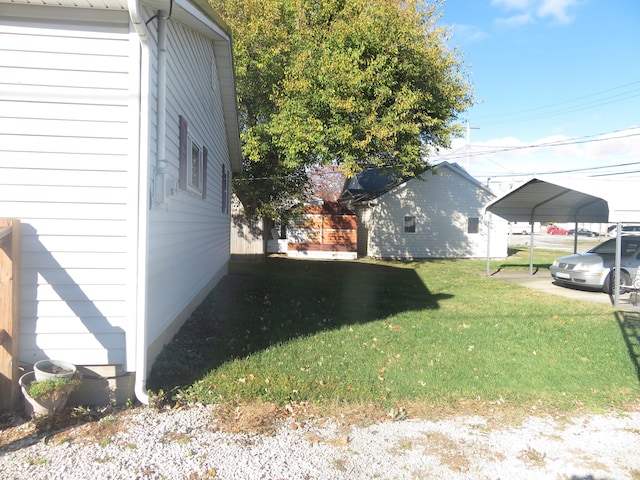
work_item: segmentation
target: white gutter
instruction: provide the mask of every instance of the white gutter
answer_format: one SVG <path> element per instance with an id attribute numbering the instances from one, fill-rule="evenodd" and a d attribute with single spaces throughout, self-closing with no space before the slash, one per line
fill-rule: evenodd
<path id="1" fill-rule="evenodd" d="M 146 27 L 141 10 L 140 0 L 128 0 L 128 10 L 132 24 L 139 38 L 141 48 L 140 67 L 139 119 L 138 182 L 139 187 L 138 194 L 137 234 L 138 236 L 136 257 L 137 265 L 136 319 L 135 332 L 135 379 L 134 392 L 137 399 L 143 404 L 148 404 L 149 400 L 146 388 L 147 364 L 147 270 L 147 255 L 148 233 L 147 228 L 149 177 L 149 166 L 147 161 L 149 154 L 149 101 L 150 55 L 149 40 Z"/>

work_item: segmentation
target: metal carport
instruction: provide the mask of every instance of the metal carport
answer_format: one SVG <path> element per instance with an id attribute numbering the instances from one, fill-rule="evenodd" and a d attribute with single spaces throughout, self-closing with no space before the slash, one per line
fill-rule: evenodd
<path id="1" fill-rule="evenodd" d="M 517 188 L 488 204 L 484 209 L 509 221 L 528 222 L 532 224 L 536 222 L 574 222 L 577 228 L 577 223 L 617 223 L 619 228 L 622 223 L 640 222 L 640 202 L 638 198 L 640 191 L 640 182 L 636 181 L 584 178 L 559 178 L 555 176 L 540 176 L 533 178 Z M 618 235 L 615 264 L 616 272 L 619 272 L 621 246 Z M 532 228 L 530 247 L 530 272 L 533 273 L 533 230 Z M 614 307 L 619 304 L 619 283 L 615 283 Z"/>

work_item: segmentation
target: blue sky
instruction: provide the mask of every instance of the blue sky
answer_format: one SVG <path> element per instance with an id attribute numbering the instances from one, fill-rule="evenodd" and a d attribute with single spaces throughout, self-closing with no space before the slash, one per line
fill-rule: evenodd
<path id="1" fill-rule="evenodd" d="M 452 151 L 441 158 L 458 163 L 483 182 L 490 178 L 491 185 L 502 190 L 530 174 L 545 174 L 557 172 L 572 176 L 599 175 L 604 179 L 612 179 L 624 172 L 640 171 L 640 164 L 622 165 L 640 161 L 640 0 L 446 0 L 442 6 L 439 24 L 451 28 L 450 46 L 464 52 L 464 60 L 477 104 L 464 115 L 471 127 L 469 147 L 465 138 L 454 141 Z"/>

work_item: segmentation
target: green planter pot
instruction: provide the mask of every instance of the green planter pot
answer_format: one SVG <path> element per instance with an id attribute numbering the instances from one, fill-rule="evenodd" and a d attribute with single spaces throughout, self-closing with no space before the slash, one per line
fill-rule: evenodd
<path id="1" fill-rule="evenodd" d="M 34 364 L 35 379 L 39 381 L 44 380 L 54 380 L 60 378 L 71 380 L 74 376 L 77 369 L 75 365 L 68 362 L 56 360 L 41 360 Z"/>

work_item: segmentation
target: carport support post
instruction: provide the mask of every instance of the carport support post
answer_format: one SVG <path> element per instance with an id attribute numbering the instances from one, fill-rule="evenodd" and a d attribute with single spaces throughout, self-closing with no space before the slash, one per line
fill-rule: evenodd
<path id="1" fill-rule="evenodd" d="M 614 276 L 614 304 L 613 302 L 614 307 L 619 307 L 620 287 L 620 276 L 621 260 L 622 226 L 620 222 L 617 223 L 616 247 L 615 251 Z"/>
<path id="2" fill-rule="evenodd" d="M 534 252 L 534 215 L 532 210 L 532 213 L 529 224 L 530 226 L 530 252 L 529 257 L 530 265 L 530 276 L 533 276 L 534 272 L 533 266 Z"/>
<path id="3" fill-rule="evenodd" d="M 486 263 L 486 276 L 489 277 L 490 275 L 490 259 L 491 237 L 491 222 L 490 218 L 491 218 L 489 213 L 487 213 L 487 217 L 489 218 L 488 223 L 487 230 Z"/>

